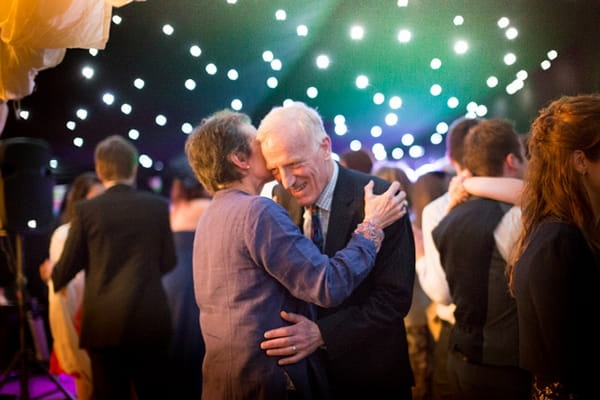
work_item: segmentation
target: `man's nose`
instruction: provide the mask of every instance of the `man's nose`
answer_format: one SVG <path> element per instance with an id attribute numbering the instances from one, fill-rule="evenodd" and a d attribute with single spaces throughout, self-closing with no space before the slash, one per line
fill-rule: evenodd
<path id="1" fill-rule="evenodd" d="M 286 190 L 291 188 L 293 185 L 295 181 L 295 177 L 290 173 L 284 169 L 280 170 L 280 175 L 281 183 Z"/>

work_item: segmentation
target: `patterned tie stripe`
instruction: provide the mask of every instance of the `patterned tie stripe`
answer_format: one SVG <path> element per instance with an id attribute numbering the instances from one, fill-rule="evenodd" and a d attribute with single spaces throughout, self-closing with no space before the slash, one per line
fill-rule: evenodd
<path id="1" fill-rule="evenodd" d="M 310 209 L 311 213 L 311 237 L 315 245 L 321 250 L 323 250 L 323 236 L 321 228 L 321 225 L 319 217 L 319 211 L 317 206 L 313 205 Z"/>

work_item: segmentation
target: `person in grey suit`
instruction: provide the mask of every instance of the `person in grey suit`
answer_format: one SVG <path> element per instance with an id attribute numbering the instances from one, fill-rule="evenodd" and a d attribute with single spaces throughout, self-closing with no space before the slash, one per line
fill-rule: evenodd
<path id="1" fill-rule="evenodd" d="M 91 200 L 84 200 L 76 204 L 70 230 L 62 253 L 52 272 L 54 288 L 57 293 L 83 268 L 86 272 L 80 339 L 80 346 L 88 350 L 92 366 L 95 400 L 168 398 L 167 383 L 162 372 L 171 335 L 171 318 L 166 296 L 161 281 L 161 276 L 176 266 L 176 256 L 170 224 L 167 200 L 151 193 L 135 190 L 134 185 L 137 169 L 138 152 L 132 144 L 121 136 L 112 135 L 99 142 L 95 149 L 95 170 L 107 191 Z"/>
<path id="2" fill-rule="evenodd" d="M 373 269 L 367 277 L 340 306 L 329 309 L 317 308 L 317 320 L 313 322 L 299 315 L 290 315 L 286 319 L 294 324 L 266 332 L 262 347 L 269 356 L 282 356 L 287 342 L 301 343 L 304 351 L 279 360 L 283 364 L 293 364 L 315 351 L 324 352 L 327 363 L 327 371 L 335 398 L 410 399 L 414 379 L 409 360 L 406 333 L 403 320 L 410 308 L 415 274 L 415 250 L 411 224 L 407 215 L 385 229 L 385 238 Z M 276 179 L 286 190 L 278 193 L 278 201 L 287 205 L 291 216 L 295 216 L 297 225 L 308 225 L 310 213 L 299 211 L 298 207 L 317 206 L 325 240 L 323 252 L 331 256 L 346 244 L 354 227 L 363 217 L 363 199 L 362 188 L 370 179 L 375 182 L 374 193 L 382 193 L 389 185 L 389 181 L 345 168 L 332 159 L 331 140 L 325 131 L 321 117 L 315 110 L 300 102 L 295 102 L 287 106 L 273 108 L 260 123 L 257 136 L 267 165 Z M 303 215 L 307 222 L 297 218 Z M 284 198 L 290 193 L 293 199 Z"/>

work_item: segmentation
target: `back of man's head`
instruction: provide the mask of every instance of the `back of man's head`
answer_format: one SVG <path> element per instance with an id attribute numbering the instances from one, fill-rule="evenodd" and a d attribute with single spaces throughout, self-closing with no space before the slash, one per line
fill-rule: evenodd
<path id="1" fill-rule="evenodd" d="M 470 129 L 482 121 L 482 119 L 461 117 L 453 122 L 449 128 L 446 143 L 446 153 L 452 162 L 458 164 L 459 167 L 464 167 L 463 159 L 464 157 L 464 141 Z"/>
<path id="2" fill-rule="evenodd" d="M 464 141 L 464 165 L 474 176 L 502 176 L 504 172 L 504 162 L 509 154 L 513 154 L 519 161 L 523 161 L 522 146 L 518 136 L 513 127 L 512 123 L 506 120 L 500 119 L 490 119 L 481 122 L 472 128 L 470 130 Z"/>
<path id="3" fill-rule="evenodd" d="M 115 181 L 128 180 L 134 177 L 137 170 L 138 151 L 133 144 L 121 136 L 117 135 L 113 135 L 104 139 L 97 144 L 94 155 L 96 170 L 100 178 L 104 181 Z"/>

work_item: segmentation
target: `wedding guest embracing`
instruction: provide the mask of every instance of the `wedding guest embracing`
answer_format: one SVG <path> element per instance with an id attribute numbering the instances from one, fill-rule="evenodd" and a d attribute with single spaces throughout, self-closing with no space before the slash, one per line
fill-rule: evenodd
<path id="1" fill-rule="evenodd" d="M 200 325 L 206 348 L 203 369 L 203 399 L 327 399 L 330 395 L 320 356 L 302 343 L 284 340 L 277 358 L 267 356 L 260 347 L 264 332 L 282 324 L 281 313 L 313 317 L 310 302 L 324 307 L 338 305 L 362 282 L 372 268 L 384 236 L 383 229 L 406 213 L 403 203 L 406 193 L 398 191 L 399 185 L 396 181 L 380 196 L 372 195 L 373 182 L 364 187 L 364 218 L 355 225 L 352 236 L 344 249 L 330 257 L 322 254 L 309 238 L 304 236 L 282 207 L 269 198 L 259 195 L 264 184 L 273 178 L 266 166 L 256 136 L 256 129 L 246 114 L 223 110 L 205 119 L 187 139 L 185 149 L 190 163 L 199 180 L 213 196 L 210 204 L 202 214 L 195 233 L 193 262 L 195 294 L 200 311 Z M 298 361 L 288 365 L 279 365 L 278 358 L 296 356 Z"/>

